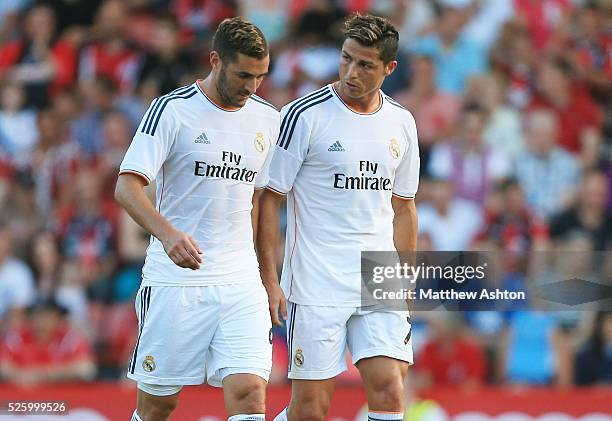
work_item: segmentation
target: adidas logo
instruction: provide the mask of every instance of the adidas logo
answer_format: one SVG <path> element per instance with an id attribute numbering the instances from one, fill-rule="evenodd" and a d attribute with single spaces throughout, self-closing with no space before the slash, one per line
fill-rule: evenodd
<path id="1" fill-rule="evenodd" d="M 335 141 L 328 149 L 328 151 L 333 152 L 344 152 L 345 150 L 339 141 Z"/>
<path id="2" fill-rule="evenodd" d="M 194 143 L 197 143 L 210 144 L 210 142 L 204 132 L 203 132 L 195 139 Z"/>

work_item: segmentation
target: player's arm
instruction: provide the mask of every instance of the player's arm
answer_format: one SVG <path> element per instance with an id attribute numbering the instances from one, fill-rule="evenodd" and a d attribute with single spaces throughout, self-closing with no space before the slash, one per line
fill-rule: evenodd
<path id="1" fill-rule="evenodd" d="M 283 196 L 268 189 L 264 189 L 261 194 L 259 205 L 259 211 L 258 232 L 256 246 L 262 281 L 267 291 L 268 295 L 269 306 L 272 322 L 277 325 L 283 324 L 279 317 L 279 307 L 283 319 L 287 318 L 286 300 L 283 292 L 280 286 L 276 265 L 277 247 L 280 236 L 279 215 Z"/>
<path id="2" fill-rule="evenodd" d="M 278 138 L 274 151 L 271 152 L 266 187 L 262 194 L 259 205 L 258 235 L 256 244 L 262 280 L 267 291 L 271 318 L 274 324 L 279 325 L 283 323 L 279 318 L 279 307 L 283 319 L 287 319 L 286 299 L 280 285 L 276 265 L 277 248 L 280 235 L 279 216 L 281 204 L 285 194 L 292 189 L 296 177 L 306 157 L 310 136 L 310 130 L 302 115 L 289 112 L 293 106 L 289 104 L 281 110 L 281 121 Z"/>
<path id="3" fill-rule="evenodd" d="M 418 220 L 415 202 L 413 199 L 403 199 L 396 196 L 392 196 L 392 205 L 394 213 L 393 227 L 394 237 L 394 243 L 395 247 L 398 252 L 415 252 L 417 248 L 417 240 Z"/>
<path id="4" fill-rule="evenodd" d="M 252 208 L 251 215 L 253 234 L 253 241 L 256 245 L 257 237 L 258 224 L 259 214 L 259 203 L 262 191 L 262 189 L 258 189 L 254 191 L 252 199 Z"/>
<path id="5" fill-rule="evenodd" d="M 200 256 L 201 252 L 193 239 L 187 234 L 177 230 L 159 213 L 148 199 L 143 190 L 144 186 L 152 181 L 160 171 L 168 158 L 179 130 L 182 124 L 171 102 L 163 96 L 153 101 L 144 116 L 125 155 L 120 167 L 120 175 L 117 183 L 115 195 L 116 199 L 136 222 L 161 242 L 165 251 L 172 261 L 179 266 L 196 270 L 202 261 Z"/>
<path id="6" fill-rule="evenodd" d="M 148 183 L 143 177 L 128 172 L 119 175 L 115 192 L 115 199 L 138 224 L 155 237 L 162 243 L 167 254 L 177 266 L 195 270 L 199 268 L 202 261 L 201 256 L 202 252 L 194 240 L 188 235 L 174 228 L 155 208 L 143 190 Z"/>

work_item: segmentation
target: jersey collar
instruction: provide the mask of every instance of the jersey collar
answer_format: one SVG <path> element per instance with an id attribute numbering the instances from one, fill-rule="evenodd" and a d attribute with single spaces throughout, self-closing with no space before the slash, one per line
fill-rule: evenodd
<path id="1" fill-rule="evenodd" d="M 340 96 L 336 90 L 334 86 L 334 82 L 329 85 L 331 88 L 331 90 L 335 96 L 340 102 L 343 106 L 354 114 L 366 116 L 376 114 L 382 109 L 384 101 L 384 94 L 383 96 L 380 90 L 378 92 L 380 98 L 380 102 L 379 106 L 375 111 L 368 113 L 364 113 L 356 111 L 353 109 L 347 104 L 344 101 Z"/>
<path id="2" fill-rule="evenodd" d="M 218 104 L 209 97 L 203 90 L 200 85 L 200 82 L 204 81 L 203 80 L 203 79 L 197 79 L 195 83 L 196 86 L 205 99 L 207 101 L 212 105 L 222 111 L 227 112 L 236 112 L 241 110 L 244 106 L 236 109 L 229 109 L 225 108 Z"/>

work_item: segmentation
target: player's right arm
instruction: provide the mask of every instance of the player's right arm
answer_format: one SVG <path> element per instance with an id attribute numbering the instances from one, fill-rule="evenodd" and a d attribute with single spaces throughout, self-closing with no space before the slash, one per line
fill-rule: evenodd
<path id="1" fill-rule="evenodd" d="M 258 233 L 256 245 L 262 280 L 268 293 L 269 306 L 272 322 L 278 325 L 283 324 L 279 317 L 279 308 L 283 319 L 287 318 L 286 300 L 280 285 L 276 265 L 277 248 L 280 235 L 279 216 L 281 204 L 286 193 L 292 189 L 296 176 L 306 157 L 310 138 L 310 129 L 299 109 L 300 102 L 296 101 L 284 107 L 281 111 L 281 123 L 278 140 L 269 165 L 267 185 L 261 196 L 259 207 Z"/>
<path id="2" fill-rule="evenodd" d="M 171 260 L 178 266 L 195 270 L 199 268 L 202 261 L 200 256 L 202 252 L 194 240 L 189 235 L 174 228 L 155 208 L 145 193 L 144 188 L 148 182 L 142 177 L 129 172 L 125 172 L 119 175 L 115 192 L 115 198 L 133 219 L 137 223 L 160 241 Z"/>
<path id="3" fill-rule="evenodd" d="M 170 222 L 154 207 L 144 192 L 144 186 L 154 180 L 169 156 L 180 125 L 180 122 L 173 108 L 171 99 L 190 89 L 183 88 L 175 94 L 166 95 L 156 99 L 145 114 L 138 128 L 121 164 L 115 194 L 116 199 L 136 222 L 161 242 L 167 255 L 178 266 L 195 270 L 199 268 L 201 261 L 201 251 L 195 241 L 188 235 L 174 228 Z"/>
<path id="4" fill-rule="evenodd" d="M 280 235 L 279 216 L 283 196 L 268 189 L 264 189 L 261 195 L 259 206 L 259 216 L 257 242 L 256 245 L 260 268 L 260 274 L 264 285 L 268 294 L 269 308 L 273 324 L 281 325 L 282 321 L 279 318 L 279 308 L 284 321 L 287 317 L 286 300 L 283 292 L 280 286 L 276 265 L 277 247 Z"/>

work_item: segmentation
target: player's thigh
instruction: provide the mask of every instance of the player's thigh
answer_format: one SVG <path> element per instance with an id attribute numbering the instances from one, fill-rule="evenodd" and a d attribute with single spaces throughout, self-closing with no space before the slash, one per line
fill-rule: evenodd
<path id="1" fill-rule="evenodd" d="M 412 331 L 408 311 L 389 311 L 385 310 L 373 311 L 362 309 L 351 316 L 347 324 L 347 340 L 353 363 L 357 365 L 362 359 L 377 357 L 386 357 L 405 362 L 406 366 L 413 363 L 412 338 Z"/>
<path id="2" fill-rule="evenodd" d="M 347 321 L 355 310 L 353 307 L 336 307 L 306 306 L 289 302 L 288 307 L 287 334 L 287 341 L 289 357 L 289 378 L 299 380 L 324 380 L 333 378 L 342 372 L 346 370 L 346 351 Z"/>
<path id="3" fill-rule="evenodd" d="M 240 414 L 261 414 L 265 413 L 265 396 L 267 384 L 266 380 L 259 375 L 238 373 L 224 376 L 222 381 L 224 396 L 225 407 L 229 416 Z"/>
<path id="4" fill-rule="evenodd" d="M 267 295 L 265 289 L 260 281 L 248 283 L 218 286 L 223 303 L 220 312 L 220 320 L 211 342 L 207 362 L 207 375 L 209 384 L 220 387 L 225 376 L 236 374 L 253 374 L 261 377 L 267 382 L 271 370 L 272 360 L 272 340 L 271 333 L 272 325 L 268 308 Z"/>
<path id="5" fill-rule="evenodd" d="M 218 319 L 218 299 L 208 287 L 154 287 L 141 287 L 136 302 L 137 312 L 139 320 L 139 332 L 128 370 L 128 377 L 139 382 L 158 385 L 184 385 L 201 384 L 204 378 L 205 362 L 209 344 L 215 331 Z"/>

